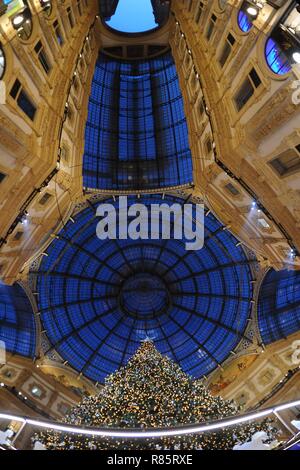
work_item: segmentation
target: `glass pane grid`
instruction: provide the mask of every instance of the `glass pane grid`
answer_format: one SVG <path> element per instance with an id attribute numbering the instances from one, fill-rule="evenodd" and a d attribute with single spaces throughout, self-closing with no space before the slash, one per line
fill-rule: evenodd
<path id="1" fill-rule="evenodd" d="M 100 55 L 96 66 L 90 99 L 85 138 L 85 150 L 83 162 L 84 187 L 109 190 L 152 189 L 189 184 L 193 181 L 191 152 L 189 148 L 188 133 L 182 98 L 175 66 L 171 54 L 167 53 L 157 59 L 134 62 L 119 61 Z"/>
<path id="2" fill-rule="evenodd" d="M 252 297 L 251 273 L 245 253 L 240 247 L 236 247 L 236 241 L 210 213 L 207 217 L 206 236 L 209 240 L 202 250 L 191 253 L 185 250 L 184 240 L 114 240 L 100 241 L 96 236 L 96 225 L 99 221 L 94 216 L 97 204 L 75 215 L 75 224 L 69 222 L 48 249 L 48 257 L 43 257 L 37 281 L 42 322 L 52 346 L 76 369 L 95 381 L 103 382 L 105 377 L 127 361 L 146 337 L 151 337 L 159 351 L 177 361 L 188 373 L 197 378 L 216 368 L 243 337 L 251 309 L 250 301 Z M 152 203 L 161 204 L 162 198 L 156 195 L 147 195 L 138 199 L 134 196 L 129 197 L 128 204 L 137 202 L 148 205 Z M 165 196 L 164 203 L 171 204 L 184 202 L 179 198 Z M 111 198 L 107 202 L 117 205 Z M 222 237 L 217 236 L 222 231 Z"/>

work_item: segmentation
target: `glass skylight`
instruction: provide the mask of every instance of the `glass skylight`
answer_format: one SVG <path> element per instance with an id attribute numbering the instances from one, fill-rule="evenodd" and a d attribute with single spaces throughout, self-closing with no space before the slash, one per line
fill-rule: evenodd
<path id="1" fill-rule="evenodd" d="M 119 0 L 115 13 L 110 20 L 106 21 L 107 25 L 112 28 L 121 32 L 128 33 L 140 33 L 148 31 L 157 27 L 158 25 L 155 20 L 152 4 L 150 0 Z"/>

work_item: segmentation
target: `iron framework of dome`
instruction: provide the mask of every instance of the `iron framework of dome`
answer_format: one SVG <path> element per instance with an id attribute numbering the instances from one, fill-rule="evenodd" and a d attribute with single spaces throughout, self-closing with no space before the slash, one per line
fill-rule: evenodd
<path id="1" fill-rule="evenodd" d="M 100 54 L 95 70 L 90 97 L 88 115 L 85 134 L 85 150 L 83 160 L 83 183 L 86 188 L 109 190 L 158 189 L 191 184 L 193 179 L 191 152 L 189 146 L 188 132 L 182 97 L 175 65 L 171 54 L 167 53 L 157 58 L 138 61 L 122 61 Z"/>
<path id="2" fill-rule="evenodd" d="M 178 362 L 184 370 L 196 378 L 207 374 L 223 362 L 242 339 L 251 313 L 252 277 L 249 262 L 242 248 L 232 234 L 210 213 L 205 218 L 205 247 L 198 251 L 185 251 L 185 240 L 99 240 L 96 236 L 96 226 L 99 220 L 94 214 L 99 203 L 91 202 L 85 209 L 73 216 L 74 222 L 70 221 L 52 242 L 41 262 L 38 272 L 32 273 L 36 281 L 41 322 L 51 344 L 50 350 L 55 350 L 79 372 L 98 382 L 103 382 L 106 376 L 127 362 L 145 338 L 151 338 L 160 352 Z M 138 202 L 146 204 L 162 202 L 160 195 L 141 196 Z M 167 204 L 183 203 L 183 199 L 166 196 L 163 202 Z M 136 198 L 131 196 L 128 203 L 137 202 Z M 111 199 L 112 204 L 118 204 Z"/>

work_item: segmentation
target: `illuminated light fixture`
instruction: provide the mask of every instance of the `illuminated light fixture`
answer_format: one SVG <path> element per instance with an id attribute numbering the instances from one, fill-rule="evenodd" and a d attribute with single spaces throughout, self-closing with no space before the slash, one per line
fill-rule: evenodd
<path id="1" fill-rule="evenodd" d="M 32 16 L 31 13 L 30 9 L 27 7 L 26 7 L 15 15 L 12 19 L 12 24 L 14 28 L 14 29 L 18 30 L 21 29 L 26 22 L 30 21 Z"/>
<path id="2" fill-rule="evenodd" d="M 50 16 L 52 11 L 52 5 L 51 0 L 40 0 L 40 4 L 42 8 L 47 16 Z"/>
<path id="3" fill-rule="evenodd" d="M 25 21 L 23 16 L 24 15 L 20 14 L 15 17 L 14 17 L 13 21 L 13 25 L 15 28 L 19 28 L 24 22 Z"/>
<path id="4" fill-rule="evenodd" d="M 251 417 L 247 416 L 236 418 L 213 424 L 196 425 L 185 429 L 181 428 L 177 429 L 175 428 L 168 430 L 161 430 L 143 431 L 134 430 L 130 431 L 118 430 L 110 430 L 106 429 L 96 430 L 80 428 L 54 424 L 50 424 L 46 422 L 38 421 L 31 419 L 25 420 L 28 424 L 43 428 L 59 431 L 85 435 L 120 437 L 121 438 L 138 438 L 143 439 L 149 437 L 155 437 L 172 436 L 190 434 L 220 429 L 264 417 L 270 414 L 270 410 L 264 410 L 264 411 L 253 413 Z"/>
<path id="5" fill-rule="evenodd" d="M 1 412 L 1 419 L 9 420 L 14 421 L 25 423 L 26 423 L 26 419 L 25 419 L 21 417 L 16 416 L 8 414 L 2 414 Z"/>
<path id="6" fill-rule="evenodd" d="M 266 3 L 266 1 L 264 0 L 253 0 L 251 1 L 247 1 L 248 5 L 246 8 L 246 13 L 250 16 L 253 21 L 258 17 L 260 10 L 262 10 Z"/>
<path id="7" fill-rule="evenodd" d="M 291 402 L 262 410 L 257 412 L 253 412 L 234 418 L 225 419 L 213 422 L 203 423 L 188 425 L 183 425 L 175 428 L 165 429 L 154 429 L 145 431 L 144 429 L 112 429 L 104 428 L 100 429 L 86 428 L 82 428 L 78 426 L 59 424 L 6 414 L 0 413 L 0 419 L 4 419 L 13 421 L 17 421 L 37 427 L 75 434 L 88 435 L 93 436 L 129 438 L 137 438 L 141 439 L 155 437 L 174 436 L 178 436 L 190 434 L 208 432 L 229 427 L 262 418 L 274 413 L 299 406 L 300 400 Z"/>
<path id="8" fill-rule="evenodd" d="M 298 64 L 300 64 L 300 52 L 296 51 L 298 52 L 294 52 L 292 56 L 294 62 Z"/>
<path id="9" fill-rule="evenodd" d="M 249 15 L 254 18 L 257 18 L 258 14 L 258 9 L 257 9 L 254 7 L 251 6 L 246 9 L 248 10 L 246 10 Z"/>
<path id="10" fill-rule="evenodd" d="M 51 5 L 51 0 L 40 0 L 41 7 L 45 8 L 49 8 Z"/>

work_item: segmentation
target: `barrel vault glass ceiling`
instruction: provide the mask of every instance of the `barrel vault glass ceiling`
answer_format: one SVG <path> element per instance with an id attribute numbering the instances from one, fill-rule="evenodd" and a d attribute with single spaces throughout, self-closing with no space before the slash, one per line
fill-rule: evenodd
<path id="1" fill-rule="evenodd" d="M 286 337 L 300 330 L 300 272 L 287 270 L 279 271 L 270 270 L 267 274 L 262 285 L 260 292 L 258 304 L 258 317 L 261 336 L 264 343 L 269 344 Z"/>
<path id="2" fill-rule="evenodd" d="M 32 307 L 27 296 L 22 287 L 17 284 L 13 286 L 7 286 L 0 283 L 0 340 L 5 346 L 5 351 L 11 353 L 29 357 L 34 357 L 36 348 L 36 332 L 35 321 Z"/>
<path id="3" fill-rule="evenodd" d="M 217 220 L 211 213 L 206 217 L 204 249 L 197 251 L 185 251 L 185 240 L 100 240 L 95 236 L 97 223 L 99 219 L 95 217 L 96 205 L 91 204 L 75 216 L 53 241 L 41 263 L 39 272 L 35 273 L 41 321 L 53 348 L 80 373 L 95 381 L 103 382 L 105 377 L 127 361 L 146 337 L 151 338 L 159 350 L 180 364 L 185 371 L 198 378 L 208 373 L 222 363 L 243 337 L 251 309 L 252 287 L 249 263 L 241 246 L 237 246 L 237 241 Z M 138 202 L 144 204 L 161 203 L 161 197 L 157 195 L 142 196 Z M 167 195 L 163 202 L 169 204 L 184 201 Z M 136 197 L 131 196 L 128 203 L 137 202 Z"/>
<path id="4" fill-rule="evenodd" d="M 83 177 L 84 187 L 103 190 L 154 189 L 192 184 L 192 162 L 182 96 L 172 55 L 168 53 L 157 58 L 140 61 L 119 61 L 100 54 L 95 70 L 91 91 L 85 137 L 85 150 L 83 160 Z"/>

